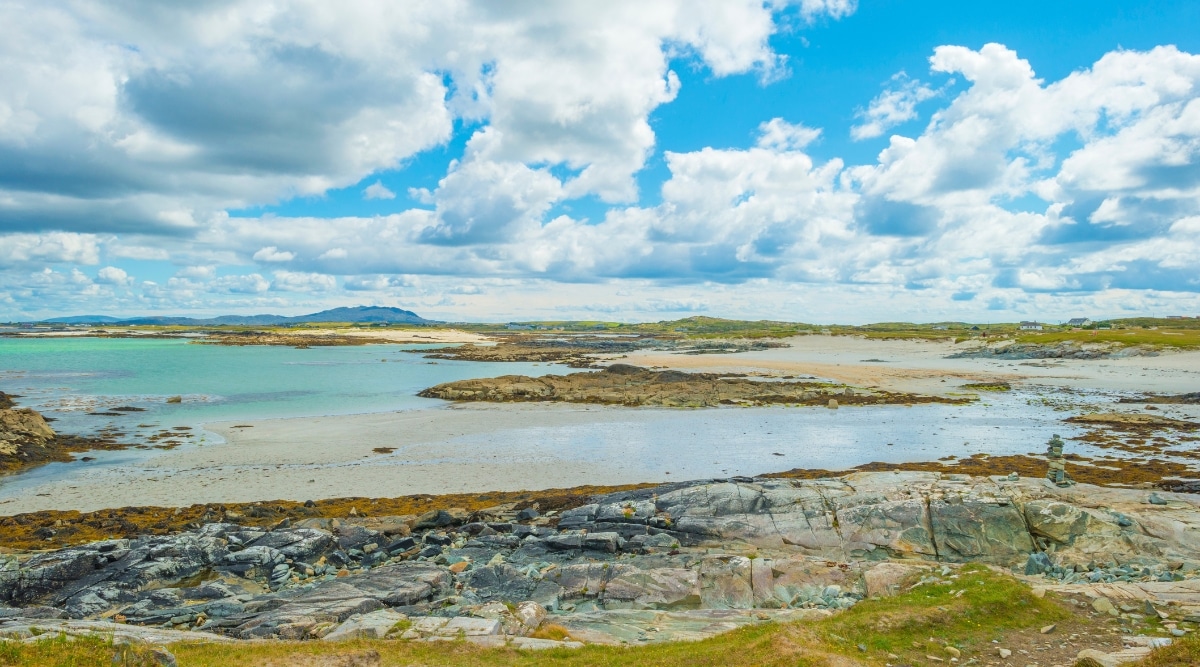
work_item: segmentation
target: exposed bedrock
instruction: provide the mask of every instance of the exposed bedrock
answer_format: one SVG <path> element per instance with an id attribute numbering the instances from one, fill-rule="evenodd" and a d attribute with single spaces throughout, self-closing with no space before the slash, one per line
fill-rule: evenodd
<path id="1" fill-rule="evenodd" d="M 503 506 L 473 514 L 448 509 L 420 516 L 308 520 L 267 530 L 217 522 L 177 535 L 112 540 L 45 552 L 0 557 L 0 636 L 22 636 L 36 619 L 62 618 L 209 632 L 237 639 L 268 637 L 301 638 L 404 635 L 410 638 L 466 635 L 522 637 L 548 618 L 590 641 L 609 641 L 637 623 L 725 628 L 764 618 L 807 618 L 835 612 L 869 595 L 886 595 L 921 568 L 934 573 L 956 563 L 979 562 L 1050 577 L 1057 583 L 1173 582 L 1190 586 L 1200 570 L 1200 496 L 1083 485 L 1061 489 L 1037 479 L 984 478 L 921 472 L 882 472 L 813 480 L 741 478 L 689 482 L 596 497 L 592 503 L 547 516 Z"/>

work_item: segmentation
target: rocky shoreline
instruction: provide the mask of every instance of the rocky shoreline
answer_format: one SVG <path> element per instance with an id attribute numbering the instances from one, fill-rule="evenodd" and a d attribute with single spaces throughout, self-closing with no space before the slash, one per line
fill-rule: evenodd
<path id="1" fill-rule="evenodd" d="M 536 648 L 594 643 L 627 644 L 701 638 L 745 625 L 774 620 L 815 620 L 871 597 L 891 595 L 903 582 L 952 580 L 961 563 L 982 563 L 1008 569 L 1037 586 L 1073 591 L 1138 596 L 1191 631 L 1200 612 L 1200 496 L 1081 485 L 1064 490 L 1037 479 L 888 471 L 809 480 L 742 478 L 698 481 L 604 494 L 561 510 L 517 509 L 514 503 L 473 510 L 442 508 L 415 515 L 285 520 L 269 528 L 241 525 L 227 517 L 177 534 L 106 540 L 52 551 L 11 553 L 0 558 L 0 636 L 27 638 L 37 628 L 81 633 L 108 632 L 216 640 L 386 637 L 415 640 L 466 637 L 481 644 Z M 570 640 L 540 638 L 550 626 L 560 628 Z"/>
<path id="2" fill-rule="evenodd" d="M 11 473 L 18 472 L 50 462 L 66 462 L 74 460 L 73 454 L 90 451 L 123 449 L 132 445 L 105 438 L 91 438 L 56 433 L 41 414 L 29 408 L 17 408 L 13 401 L 14 397 L 0 392 L 0 473 Z"/>
<path id="3" fill-rule="evenodd" d="M 438 385 L 420 392 L 418 396 L 455 401 L 518 402 L 539 401 L 634 406 L 691 407 L 789 405 L 825 406 L 942 403 L 968 403 L 968 398 L 951 398 L 863 389 L 814 381 L 762 381 L 739 376 L 673 371 L 659 371 L 623 364 L 614 364 L 596 372 L 541 376 L 537 378 L 515 375 L 458 381 Z"/>

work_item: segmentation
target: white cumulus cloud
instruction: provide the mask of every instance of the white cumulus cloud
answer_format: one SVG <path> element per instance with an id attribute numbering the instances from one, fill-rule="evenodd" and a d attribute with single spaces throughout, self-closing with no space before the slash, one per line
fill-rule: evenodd
<path id="1" fill-rule="evenodd" d="M 280 250 L 274 246 L 268 246 L 260 249 L 254 253 L 252 257 L 255 261 L 275 263 L 288 262 L 295 258 L 295 253 Z"/>
<path id="2" fill-rule="evenodd" d="M 132 278 L 122 269 L 112 266 L 107 266 L 100 269 L 97 274 L 96 283 L 119 286 L 124 286 L 132 283 Z"/>
<path id="3" fill-rule="evenodd" d="M 390 200 L 396 197 L 395 193 L 389 189 L 378 180 L 363 189 L 363 195 L 365 199 L 372 200 L 376 199 L 381 200 Z"/>
<path id="4" fill-rule="evenodd" d="M 937 95 L 937 91 L 917 80 L 910 79 L 905 73 L 901 72 L 892 77 L 889 88 L 871 101 L 867 109 L 857 114 L 862 122 L 851 127 L 851 136 L 856 140 L 861 140 L 878 137 L 891 128 L 916 118 L 916 105 Z"/>

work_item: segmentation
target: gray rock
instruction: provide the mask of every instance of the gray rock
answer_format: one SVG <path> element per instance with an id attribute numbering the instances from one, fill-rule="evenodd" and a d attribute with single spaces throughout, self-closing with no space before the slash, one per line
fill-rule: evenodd
<path id="1" fill-rule="evenodd" d="M 608 532 L 590 533 L 583 536 L 582 545 L 584 549 L 609 553 L 618 553 L 625 542 L 616 532 Z"/>
<path id="2" fill-rule="evenodd" d="M 699 577 L 701 602 L 703 608 L 714 609 L 754 609 L 754 595 L 751 577 L 751 560 L 742 556 L 710 556 L 702 560 Z"/>
<path id="3" fill-rule="evenodd" d="M 558 551 L 566 551 L 582 549 L 584 544 L 584 535 L 576 533 L 570 534 L 561 534 L 548 537 L 542 541 L 547 548 Z"/>
<path id="4" fill-rule="evenodd" d="M 398 625 L 407 619 L 406 615 L 384 609 L 350 617 L 321 638 L 325 641 L 341 641 L 355 639 L 383 639 L 396 629 Z"/>
<path id="5" fill-rule="evenodd" d="M 1024 570 L 1025 575 L 1038 575 L 1049 571 L 1054 567 L 1048 556 L 1044 553 L 1038 552 L 1029 554 Z"/>
<path id="6" fill-rule="evenodd" d="M 287 530 L 277 530 L 267 534 L 252 542 L 250 546 L 264 546 L 273 548 L 283 554 L 286 558 L 301 562 L 312 562 L 316 560 L 334 544 L 334 536 L 323 530 L 300 528 L 292 528 Z"/>
<path id="7" fill-rule="evenodd" d="M 463 510 L 459 509 L 450 509 L 446 510 L 434 510 L 421 515 L 417 519 L 414 526 L 414 530 L 423 530 L 433 528 L 439 528 L 466 524 L 469 518 L 469 514 Z"/>

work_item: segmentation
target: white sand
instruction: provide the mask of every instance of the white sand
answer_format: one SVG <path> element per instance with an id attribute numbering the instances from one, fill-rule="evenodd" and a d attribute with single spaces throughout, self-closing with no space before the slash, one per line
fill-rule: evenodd
<path id="1" fill-rule="evenodd" d="M 187 505 L 192 503 L 361 496 L 389 497 L 403 495 L 567 487 L 584 484 L 619 484 L 710 475 L 714 472 L 688 468 L 685 460 L 666 463 L 676 475 L 664 478 L 662 461 L 642 461 L 637 450 L 611 445 L 608 451 L 547 445 L 529 433 L 531 427 L 547 429 L 595 425 L 599 429 L 618 422 L 661 428 L 664 411 L 563 405 L 473 405 L 435 409 L 359 415 L 268 420 L 207 425 L 229 442 L 165 452 L 135 464 L 81 470 L 69 478 L 38 484 L 32 481 L 0 500 L 0 515 L 45 509 L 94 509 L 132 505 Z M 849 337 L 807 336 L 789 340 L 794 347 L 733 355 L 682 355 L 646 352 L 621 359 L 622 363 L 724 372 L 807 375 L 900 391 L 942 393 L 969 381 L 1001 379 L 1020 383 L 1108 390 L 1181 393 L 1200 390 L 1200 351 L 1112 360 L 1038 362 L 945 359 L 955 348 L 947 343 L 869 340 Z M 394 453 L 373 453 L 375 447 L 396 447 Z M 778 470 L 796 466 L 780 458 Z M 1177 415 L 1197 419 L 1196 409 Z"/>
<path id="2" fill-rule="evenodd" d="M 687 355 L 650 351 L 634 353 L 617 361 L 647 367 L 660 366 L 694 371 L 810 375 L 860 386 L 915 393 L 938 393 L 962 383 L 995 380 L 1029 384 L 1073 387 L 1104 390 L 1176 393 L 1200 391 L 1200 351 L 1168 353 L 1155 357 L 1091 360 L 1011 360 L 949 359 L 945 357 L 966 348 L 947 342 L 900 340 L 877 340 L 847 336 L 810 335 L 787 339 L 791 347 L 727 355 Z"/>
<path id="3" fill-rule="evenodd" d="M 593 452 L 575 452 L 528 441 L 528 434 L 507 438 L 505 432 L 522 430 L 534 424 L 543 428 L 628 421 L 632 415 L 626 410 L 596 406 L 508 405 L 500 406 L 469 406 L 384 413 L 220 423 L 205 427 L 227 438 L 227 443 L 169 451 L 137 464 L 85 471 L 69 479 L 44 483 L 21 491 L 20 495 L 0 500 L 0 515 L 48 509 L 90 510 L 131 505 L 184 506 L 196 503 L 287 499 L 300 500 L 354 496 L 387 497 L 421 493 L 430 494 L 494 490 L 561 488 L 586 484 L 619 484 L 658 480 L 663 472 L 657 466 L 653 472 L 615 460 L 596 461 Z M 485 452 L 455 446 L 455 438 L 490 433 Z M 397 447 L 394 453 L 374 453 L 376 447 Z M 233 427 L 253 423 L 252 429 Z M 647 418 L 651 410 L 633 418 Z"/>

